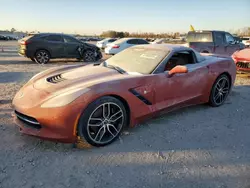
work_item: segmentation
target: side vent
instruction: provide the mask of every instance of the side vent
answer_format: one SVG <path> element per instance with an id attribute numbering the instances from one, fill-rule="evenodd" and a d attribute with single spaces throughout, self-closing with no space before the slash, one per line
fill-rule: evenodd
<path id="1" fill-rule="evenodd" d="M 60 73 L 59 75 L 55 75 L 51 77 L 47 78 L 47 81 L 51 83 L 54 83 L 55 84 L 63 81 L 67 79 L 63 78 L 62 77 Z"/>
<path id="2" fill-rule="evenodd" d="M 137 92 L 136 90 L 132 89 L 128 90 L 140 100 L 147 105 L 152 105 L 152 103 L 144 97 Z"/>

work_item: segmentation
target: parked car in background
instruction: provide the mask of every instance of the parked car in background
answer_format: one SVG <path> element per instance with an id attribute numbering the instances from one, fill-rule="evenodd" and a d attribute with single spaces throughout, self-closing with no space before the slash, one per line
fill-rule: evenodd
<path id="1" fill-rule="evenodd" d="M 77 58 L 78 60 L 82 60 L 86 62 L 93 62 L 98 60 L 102 58 L 102 55 L 99 48 L 92 44 L 85 43 L 79 40 L 72 36 L 64 34 L 52 33 L 39 33 L 41 34 L 36 34 L 25 37 L 19 41 L 19 48 L 18 53 L 23 56 L 27 57 L 36 62 L 40 64 L 44 64 L 48 63 L 50 59 L 61 58 Z"/>
<path id="2" fill-rule="evenodd" d="M 108 54 L 113 55 L 118 53 L 132 46 L 146 44 L 150 44 L 149 42 L 144 39 L 138 38 L 124 38 L 120 39 L 115 41 L 115 42 L 108 44 L 106 48 L 105 49 L 105 53 Z"/>
<path id="3" fill-rule="evenodd" d="M 161 39 L 157 39 L 150 43 L 153 44 L 162 44 L 167 42 L 168 40 L 164 38 L 159 38 Z"/>
<path id="4" fill-rule="evenodd" d="M 246 47 L 250 47 L 250 37 L 243 37 L 241 38 L 242 42 L 243 43 L 244 43 Z"/>
<path id="5" fill-rule="evenodd" d="M 6 41 L 9 39 L 5 36 L 1 35 L 0 36 L 0 40 L 1 40 L 4 41 L 2 40 Z"/>
<path id="6" fill-rule="evenodd" d="M 96 46 L 102 49 L 104 49 L 107 45 L 108 44 L 113 42 L 117 40 L 116 38 L 107 38 L 103 40 L 102 40 L 98 42 L 97 42 Z"/>
<path id="7" fill-rule="evenodd" d="M 224 31 L 218 31 L 205 30 L 201 31 L 189 31 L 186 39 L 187 41 L 187 45 L 192 48 L 199 52 L 206 53 L 212 53 L 230 56 L 236 51 L 240 50 L 244 48 L 240 42 L 235 40 L 233 36 L 229 33 Z"/>
<path id="8" fill-rule="evenodd" d="M 250 74 L 250 48 L 245 48 L 245 49 L 235 52 L 232 56 L 232 57 L 236 64 L 237 70 L 243 72 L 249 72 Z"/>

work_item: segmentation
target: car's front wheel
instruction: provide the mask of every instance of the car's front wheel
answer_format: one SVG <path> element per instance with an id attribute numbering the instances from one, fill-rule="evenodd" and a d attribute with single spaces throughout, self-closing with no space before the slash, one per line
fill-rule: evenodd
<path id="1" fill-rule="evenodd" d="M 213 85 L 213 86 L 210 93 L 209 104 L 214 107 L 217 107 L 223 104 L 225 101 L 229 93 L 231 85 L 229 77 L 227 75 L 223 74 L 218 77 Z"/>
<path id="2" fill-rule="evenodd" d="M 50 55 L 48 51 L 44 50 L 40 50 L 36 52 L 35 57 L 34 56 L 35 62 L 37 62 L 39 64 L 46 64 L 48 63 L 50 59 Z"/>
<path id="3" fill-rule="evenodd" d="M 98 147 L 107 145 L 111 143 L 116 140 L 119 136 L 122 130 L 125 126 L 127 122 L 127 115 L 125 107 L 121 101 L 113 97 L 108 96 L 104 96 L 91 103 L 83 112 L 78 123 L 78 135 L 82 140 L 86 141 L 93 146 L 97 146 Z"/>
<path id="4" fill-rule="evenodd" d="M 95 52 L 91 50 L 86 50 L 83 54 L 83 58 L 84 62 L 94 62 L 96 59 Z"/>

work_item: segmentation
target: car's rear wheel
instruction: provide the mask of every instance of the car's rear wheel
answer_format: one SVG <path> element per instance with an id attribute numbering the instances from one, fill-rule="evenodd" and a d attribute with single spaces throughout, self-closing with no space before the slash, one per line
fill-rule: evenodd
<path id="1" fill-rule="evenodd" d="M 50 59 L 50 55 L 48 51 L 44 50 L 38 50 L 35 55 L 34 60 L 35 58 L 35 62 L 37 62 L 39 64 L 46 64 L 48 63 Z"/>
<path id="2" fill-rule="evenodd" d="M 107 145 L 111 143 L 116 140 L 119 136 L 122 130 L 125 126 L 127 122 L 127 116 L 125 107 L 121 101 L 113 97 L 108 96 L 104 96 L 91 103 L 82 114 L 78 123 L 78 135 L 81 139 L 86 141 L 93 146 L 97 146 L 98 147 Z"/>
<path id="3" fill-rule="evenodd" d="M 90 50 L 86 50 L 83 54 L 83 58 L 84 62 L 94 62 L 96 60 L 95 53 L 94 51 Z"/>
<path id="4" fill-rule="evenodd" d="M 229 93 L 231 85 L 229 77 L 227 75 L 223 74 L 224 75 L 220 75 L 216 80 L 213 86 L 210 94 L 209 103 L 211 106 L 216 107 L 221 106 L 225 101 Z"/>

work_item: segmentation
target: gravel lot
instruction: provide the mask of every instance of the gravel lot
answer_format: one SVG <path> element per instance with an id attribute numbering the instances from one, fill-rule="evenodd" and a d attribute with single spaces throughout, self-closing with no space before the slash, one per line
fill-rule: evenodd
<path id="1" fill-rule="evenodd" d="M 60 66 L 64 64 L 74 64 L 79 62 L 63 60 L 56 61 L 42 67 L 25 58 L 18 56 L 16 52 L 16 42 L 0 42 L 0 174 L 0 188 L 7 188 L 32 188 L 41 187 L 48 188 L 52 187 L 57 188 L 65 187 L 112 188 L 124 187 L 129 188 L 159 188 L 185 187 L 210 188 L 247 188 L 250 184 L 250 103 L 250 79 L 237 77 L 236 84 L 230 96 L 224 105 L 218 108 L 212 108 L 205 105 L 201 105 L 182 109 L 149 121 L 122 134 L 121 139 L 110 145 L 102 148 L 82 149 L 73 148 L 71 144 L 61 144 L 46 141 L 20 134 L 17 128 L 13 123 L 11 115 L 12 110 L 11 103 L 14 95 L 23 84 L 36 73 L 53 66 Z M 1 46 L 4 46 L 4 52 L 1 51 Z"/>

